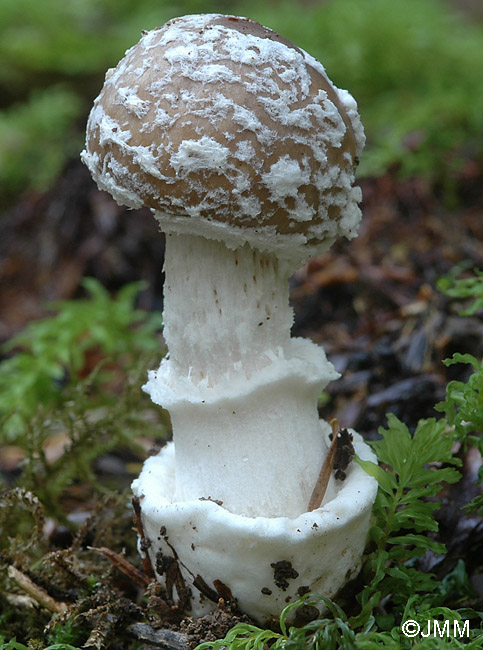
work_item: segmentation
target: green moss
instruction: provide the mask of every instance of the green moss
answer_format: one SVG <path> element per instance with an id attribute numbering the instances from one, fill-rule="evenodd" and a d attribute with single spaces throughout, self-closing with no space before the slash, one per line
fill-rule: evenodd
<path id="1" fill-rule="evenodd" d="M 251 15 L 286 35 L 323 62 L 331 79 L 340 87 L 349 89 L 358 102 L 368 138 L 367 148 L 361 160 L 360 175 L 381 174 L 393 165 L 399 165 L 405 174 L 421 174 L 434 180 L 450 174 L 468 155 L 481 156 L 483 149 L 483 87 L 479 80 L 483 66 L 483 29 L 481 25 L 473 25 L 448 9 L 445 3 L 435 0 L 337 0 L 310 6 L 302 11 L 294 11 L 293 3 L 250 4 Z"/>
<path id="2" fill-rule="evenodd" d="M 0 176 L 2 180 L 5 199 L 15 199 L 27 189 L 41 191 L 47 189 L 52 181 L 60 172 L 67 156 L 72 155 L 78 151 L 82 141 L 75 129 L 75 122 L 81 112 L 81 101 L 75 93 L 62 86 L 53 86 L 43 91 L 37 90 L 32 93 L 28 102 L 20 103 L 0 112 Z"/>
<path id="3" fill-rule="evenodd" d="M 135 298 L 140 289 L 140 284 L 127 285 L 114 298 L 94 279 L 86 279 L 84 283 L 89 292 L 88 298 L 72 301 L 64 301 L 52 306 L 56 313 L 42 320 L 34 322 L 5 346 L 14 355 L 0 363 L 0 444 L 13 444 L 23 448 L 26 458 L 18 486 L 33 492 L 50 514 L 62 520 L 64 516 L 58 500 L 68 486 L 80 478 L 101 490 L 94 468 L 96 459 L 115 449 L 132 449 L 142 458 L 144 454 L 137 442 L 140 436 L 149 435 L 154 439 L 165 438 L 169 432 L 169 419 L 164 411 L 154 408 L 149 399 L 140 389 L 146 377 L 146 368 L 158 364 L 162 349 L 157 334 L 161 325 L 161 314 L 148 314 L 135 308 Z M 61 452 L 53 460 L 45 450 L 49 443 L 60 445 Z"/>
<path id="4" fill-rule="evenodd" d="M 480 157 L 483 149 L 483 87 L 480 80 L 483 63 L 483 28 L 451 12 L 441 0 L 339 0 L 321 3 L 307 3 L 279 2 L 179 0 L 167 5 L 156 0 L 87 0 L 80 2 L 5 0 L 0 4 L 0 64 L 2 71 L 0 97 L 4 97 L 0 115 L 0 205 L 26 189 L 45 189 L 53 180 L 69 155 L 77 156 L 82 146 L 84 121 L 93 99 L 101 87 L 105 71 L 117 63 L 124 51 L 138 40 L 141 29 L 152 29 L 174 16 L 189 13 L 217 11 L 250 16 L 280 32 L 323 61 L 330 76 L 339 87 L 348 88 L 358 100 L 369 143 L 359 172 L 361 175 L 380 174 L 392 166 L 399 166 L 405 174 L 422 174 L 432 180 L 448 180 L 468 157 Z"/>

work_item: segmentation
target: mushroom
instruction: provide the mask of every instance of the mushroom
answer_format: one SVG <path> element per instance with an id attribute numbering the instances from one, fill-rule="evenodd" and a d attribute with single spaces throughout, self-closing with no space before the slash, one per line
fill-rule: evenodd
<path id="1" fill-rule="evenodd" d="M 321 347 L 308 340 L 290 337 L 293 314 L 289 304 L 289 277 L 305 260 L 329 248 L 338 236 L 355 237 L 360 218 L 360 189 L 353 186 L 355 169 L 365 140 L 354 99 L 331 83 L 321 63 L 280 35 L 250 19 L 213 14 L 178 17 L 144 35 L 109 72 L 88 120 L 86 146 L 82 156 L 99 188 L 108 191 L 122 206 L 151 208 L 165 236 L 164 334 L 169 353 L 144 387 L 154 401 L 170 411 L 174 439 L 157 456 L 148 459 L 133 489 L 140 501 L 140 513 L 151 560 L 171 599 L 182 599 L 190 587 L 192 611 L 198 615 L 212 607 L 217 595 L 230 593 L 247 613 L 260 620 L 278 613 L 300 587 L 320 589 L 332 596 L 359 565 L 377 486 L 358 466 L 351 467 L 342 486 L 332 478 L 321 507 L 308 513 L 308 504 L 329 446 L 330 424 L 318 419 L 317 395 L 337 374 Z M 363 458 L 374 458 L 356 433 L 355 451 Z M 176 583 L 167 574 L 174 561 L 178 567 Z"/>

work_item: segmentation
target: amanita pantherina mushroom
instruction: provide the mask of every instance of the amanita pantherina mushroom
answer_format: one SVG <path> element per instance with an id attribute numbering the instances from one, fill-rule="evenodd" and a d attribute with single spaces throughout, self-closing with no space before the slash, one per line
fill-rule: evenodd
<path id="1" fill-rule="evenodd" d="M 242 609 L 259 620 L 276 615 L 301 587 L 332 596 L 359 567 L 376 483 L 353 463 L 340 486 L 332 479 L 322 507 L 308 513 L 308 503 L 328 447 L 329 425 L 318 418 L 317 395 L 337 375 L 321 348 L 310 341 L 290 337 L 293 314 L 288 302 L 288 277 L 303 261 L 328 248 L 338 236 L 354 237 L 360 220 L 360 189 L 353 187 L 354 171 L 365 140 L 356 105 L 350 94 L 334 87 L 319 62 L 281 36 L 251 20 L 208 13 L 175 19 L 145 35 L 109 73 L 90 114 L 83 157 L 99 187 L 128 207 L 150 206 L 166 236 L 164 332 L 169 354 L 143 388 L 171 414 L 174 442 L 148 460 L 133 488 L 140 501 L 142 520 L 151 562 L 173 601 L 180 599 L 183 583 L 191 589 L 191 612 L 198 615 L 213 607 L 217 592 L 233 594 Z M 363 458 L 373 458 L 356 434 L 356 452 Z M 178 563 L 177 583 L 167 577 L 166 567 Z"/>

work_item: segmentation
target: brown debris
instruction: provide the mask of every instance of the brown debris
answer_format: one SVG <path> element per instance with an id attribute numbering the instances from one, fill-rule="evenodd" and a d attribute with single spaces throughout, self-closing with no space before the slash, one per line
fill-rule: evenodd
<path id="1" fill-rule="evenodd" d="M 57 601 L 48 594 L 47 591 L 38 585 L 30 578 L 28 576 L 11 565 L 8 569 L 8 576 L 14 580 L 18 586 L 34 599 L 37 603 L 48 610 L 53 613 L 62 613 L 67 611 L 67 606 L 65 603 Z"/>
<path id="2" fill-rule="evenodd" d="M 132 499 L 133 511 L 133 522 L 136 528 L 138 535 L 141 540 L 141 545 L 144 551 L 148 549 L 151 544 L 150 540 L 145 536 L 142 523 L 140 503 L 140 499 L 134 496 Z M 144 574 L 150 578 L 154 578 L 154 574 L 149 557 L 148 557 L 147 553 L 144 553 L 142 560 Z"/>
<path id="3" fill-rule="evenodd" d="M 327 454 L 324 460 L 314 488 L 309 501 L 307 508 L 309 512 L 317 508 L 319 508 L 325 495 L 331 474 L 333 470 L 336 456 L 337 446 L 337 436 L 338 426 L 337 421 L 334 417 L 330 423 L 332 428 L 333 434 L 332 442 L 330 446 Z"/>
<path id="4" fill-rule="evenodd" d="M 335 471 L 335 478 L 338 480 L 345 480 L 346 476 L 345 471 L 351 462 L 355 454 L 352 442 L 353 440 L 353 435 L 345 428 L 339 429 L 335 437 L 336 443 L 336 452 L 333 467 Z M 331 439 L 334 439 L 334 434 L 332 434 Z"/>
<path id="5" fill-rule="evenodd" d="M 273 569 L 274 577 L 274 582 L 277 587 L 284 591 L 288 588 L 289 584 L 288 580 L 294 579 L 298 577 L 299 573 L 294 569 L 291 562 L 287 560 L 282 560 L 275 562 L 270 565 Z"/>
<path id="6" fill-rule="evenodd" d="M 146 642 L 160 648 L 165 648 L 169 650 L 190 650 L 189 637 L 185 634 L 167 629 L 156 629 L 145 623 L 134 623 L 128 626 L 127 631 L 129 634 L 138 640 Z"/>
<path id="7" fill-rule="evenodd" d="M 225 637 L 228 632 L 238 623 L 249 623 L 253 624 L 253 621 L 238 611 L 235 603 L 225 603 L 221 598 L 217 607 L 213 612 L 197 619 L 186 618 L 180 625 L 180 631 L 189 636 L 189 645 L 191 649 L 195 648 L 201 642 L 218 640 Z"/>
<path id="8" fill-rule="evenodd" d="M 114 551 L 105 547 L 96 548 L 94 547 L 86 547 L 89 549 L 100 553 L 113 564 L 113 566 L 121 571 L 139 585 L 144 588 L 151 582 L 151 579 L 144 573 L 123 557 Z"/>
<path id="9" fill-rule="evenodd" d="M 46 302 L 74 297 L 80 294 L 80 282 L 84 276 L 95 277 L 107 286 L 116 289 L 130 282 L 145 279 L 148 285 L 142 296 L 142 306 L 147 309 L 155 307 L 155 292 L 160 295 L 162 282 L 163 240 L 158 231 L 158 227 L 149 210 L 133 212 L 119 207 L 105 194 L 97 190 L 85 166 L 78 160 L 72 160 L 55 186 L 46 194 L 28 196 L 1 217 L 0 256 L 0 343 L 9 338 L 30 320 L 44 316 Z"/>

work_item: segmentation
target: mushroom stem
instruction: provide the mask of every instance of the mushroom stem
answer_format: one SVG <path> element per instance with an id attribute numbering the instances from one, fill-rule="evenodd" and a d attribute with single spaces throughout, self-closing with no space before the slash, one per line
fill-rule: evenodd
<path id="1" fill-rule="evenodd" d="M 189 377 L 194 384 L 205 382 L 212 387 L 241 371 L 249 379 L 254 372 L 268 365 L 277 357 L 281 357 L 290 340 L 290 330 L 293 320 L 293 312 L 289 305 L 288 273 L 274 254 L 260 252 L 247 244 L 234 250 L 227 248 L 224 243 L 196 235 L 166 234 L 164 302 L 164 333 L 173 370 L 179 376 Z"/>
<path id="2" fill-rule="evenodd" d="M 176 501 L 210 498 L 222 502 L 226 509 L 245 516 L 295 517 L 304 512 L 327 449 L 326 435 L 331 428 L 318 418 L 317 397 L 328 382 L 338 376 L 321 348 L 310 341 L 289 337 L 293 316 L 288 299 L 288 271 L 273 254 L 260 252 L 246 244 L 232 251 L 222 243 L 195 235 L 167 234 L 164 324 L 169 354 L 156 372 L 152 372 L 145 388 L 155 402 L 166 407 L 171 416 L 176 453 Z M 291 469 L 281 473 L 283 466 Z"/>

